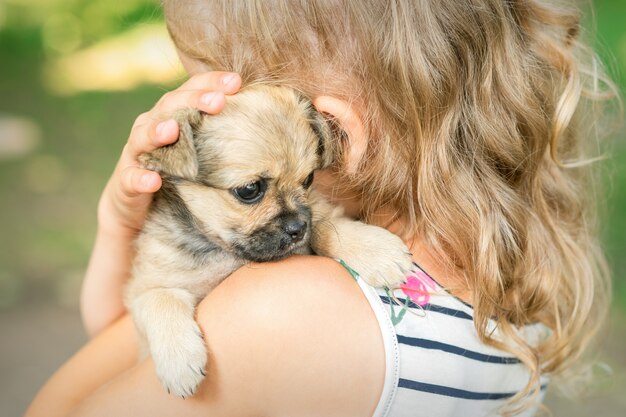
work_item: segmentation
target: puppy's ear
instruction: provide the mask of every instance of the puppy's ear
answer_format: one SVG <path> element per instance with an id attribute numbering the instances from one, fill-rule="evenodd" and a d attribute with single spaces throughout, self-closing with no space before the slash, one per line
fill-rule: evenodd
<path id="1" fill-rule="evenodd" d="M 195 179 L 198 174 L 199 168 L 198 156 L 194 138 L 202 122 L 203 116 L 198 110 L 192 109 L 183 109 L 174 114 L 173 117 L 179 124 L 179 137 L 177 141 L 172 144 L 161 147 L 151 152 L 140 155 L 139 161 L 145 168 L 158 172 L 163 176 L 177 177 L 191 180 Z"/>
<path id="2" fill-rule="evenodd" d="M 308 108 L 308 113 L 309 122 L 313 130 L 316 134 L 318 138 L 318 154 L 320 158 L 320 169 L 326 168 L 334 162 L 338 155 L 339 147 L 331 129 L 332 120 L 326 118 L 320 113 L 319 113 L 311 103 Z"/>

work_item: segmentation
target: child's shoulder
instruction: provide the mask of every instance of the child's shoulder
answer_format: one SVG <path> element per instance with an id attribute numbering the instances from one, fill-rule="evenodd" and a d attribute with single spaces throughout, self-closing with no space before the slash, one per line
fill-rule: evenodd
<path id="1" fill-rule="evenodd" d="M 288 403 L 297 404 L 298 397 L 305 403 L 313 398 L 325 398 L 325 404 L 344 407 L 343 415 L 367 415 L 367 408 L 373 409 L 382 389 L 385 370 L 385 358 L 378 325 L 369 305 L 356 282 L 345 268 L 332 259 L 312 256 L 295 256 L 278 262 L 251 264 L 238 270 L 212 291 L 199 305 L 197 319 L 204 333 L 210 354 L 208 368 L 219 369 L 224 384 L 250 381 L 252 392 L 260 392 L 269 397 L 279 396 L 292 399 Z M 265 410 L 271 414 L 301 415 L 302 409 Z M 371 398 L 371 404 L 363 404 L 363 398 Z M 327 409 L 328 414 L 337 414 L 337 410 Z M 308 392 L 302 392 L 301 387 L 307 387 Z M 312 396 L 310 390 L 320 390 Z M 324 410 L 318 410 L 320 415 L 325 415 Z M 350 380 L 350 388 L 344 384 Z"/>

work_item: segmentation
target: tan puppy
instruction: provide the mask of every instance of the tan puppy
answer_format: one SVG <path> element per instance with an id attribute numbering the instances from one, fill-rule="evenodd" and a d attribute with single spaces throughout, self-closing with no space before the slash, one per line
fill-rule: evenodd
<path id="1" fill-rule="evenodd" d="M 254 85 L 231 97 L 220 114 L 209 116 L 194 110 L 182 110 L 175 116 L 181 127 L 179 141 L 141 157 L 145 167 L 161 172 L 164 184 L 155 197 L 145 226 L 137 241 L 137 254 L 132 278 L 126 290 L 126 303 L 140 331 L 146 339 L 161 382 L 169 392 L 181 396 L 192 395 L 205 375 L 207 353 L 200 330 L 193 318 L 196 303 L 233 271 L 246 263 L 277 260 L 295 253 L 311 253 L 341 259 L 361 274 L 372 285 L 393 285 L 403 281 L 412 264 L 408 251 L 401 239 L 384 229 L 354 221 L 343 216 L 341 210 L 332 206 L 311 188 L 314 170 L 330 165 L 340 143 L 333 143 L 326 121 L 314 110 L 310 101 L 291 89 Z"/>

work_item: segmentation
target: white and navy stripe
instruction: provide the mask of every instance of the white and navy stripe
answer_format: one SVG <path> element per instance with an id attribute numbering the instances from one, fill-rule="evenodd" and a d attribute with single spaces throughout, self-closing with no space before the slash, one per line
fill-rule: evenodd
<path id="1" fill-rule="evenodd" d="M 486 345 L 480 341 L 473 322 L 473 310 L 471 306 L 452 296 L 440 287 L 430 298 L 429 303 L 423 306 L 416 305 L 400 291 L 396 291 L 391 298 L 383 289 L 375 289 L 360 281 L 361 286 L 377 316 L 385 340 L 393 339 L 393 343 L 385 342 L 388 373 L 381 403 L 387 406 L 378 406 L 376 416 L 402 417 L 409 416 L 450 417 L 497 416 L 503 404 L 527 385 L 529 373 L 522 362 L 511 354 Z M 401 321 L 393 326 L 390 319 L 392 307 L 399 311 L 404 304 L 408 309 Z M 530 334 L 545 333 L 543 326 L 535 325 Z M 534 407 L 520 415 L 531 416 L 536 411 Z M 547 382 L 542 380 L 541 393 L 543 398 Z"/>

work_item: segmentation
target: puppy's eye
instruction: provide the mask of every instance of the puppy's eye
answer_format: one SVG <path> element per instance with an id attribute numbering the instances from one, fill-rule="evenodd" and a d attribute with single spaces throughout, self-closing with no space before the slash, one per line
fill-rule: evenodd
<path id="1" fill-rule="evenodd" d="M 307 177 L 303 183 L 304 184 L 302 184 L 305 189 L 308 189 L 311 185 L 313 181 L 314 177 L 314 172 L 311 172 Z"/>
<path id="2" fill-rule="evenodd" d="M 242 202 L 246 204 L 251 204 L 260 201 L 264 194 L 266 190 L 267 186 L 265 180 L 260 180 L 253 183 L 250 183 L 240 187 L 232 189 L 232 192 L 237 199 Z"/>

